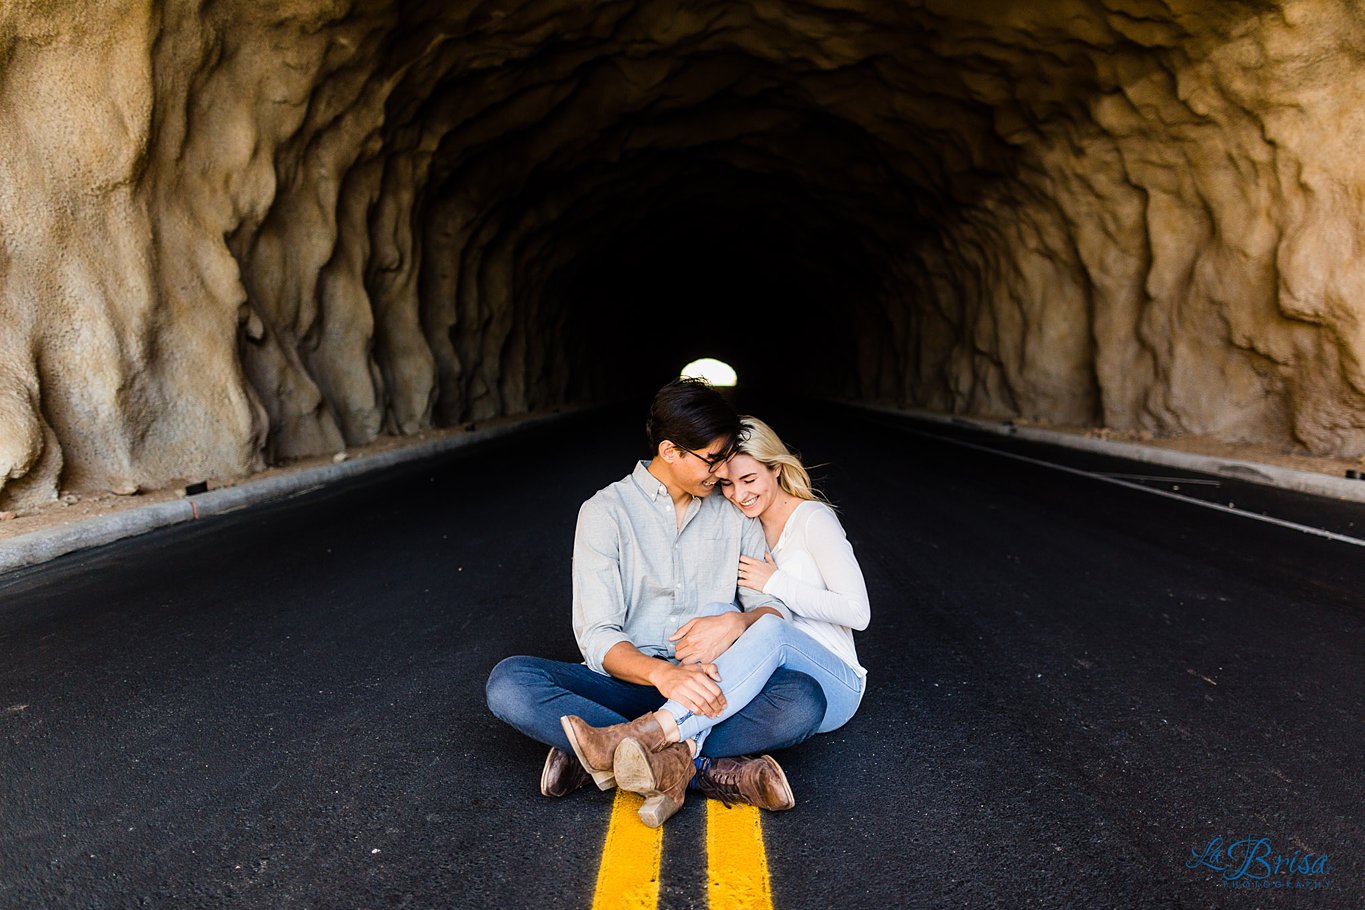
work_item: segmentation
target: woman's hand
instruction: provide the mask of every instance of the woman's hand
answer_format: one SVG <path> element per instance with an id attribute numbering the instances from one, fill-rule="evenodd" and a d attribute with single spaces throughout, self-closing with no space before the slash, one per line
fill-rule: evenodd
<path id="1" fill-rule="evenodd" d="M 751 557 L 743 555 L 739 557 L 740 563 L 738 573 L 738 585 L 761 592 L 778 567 L 770 555 L 765 552 L 763 561 L 756 560 Z"/>
<path id="2" fill-rule="evenodd" d="M 737 611 L 729 611 L 716 616 L 699 617 L 685 623 L 668 640 L 676 643 L 675 655 L 681 664 L 692 664 L 713 661 L 736 641 L 748 627 L 743 614 Z"/>
<path id="3" fill-rule="evenodd" d="M 715 665 L 711 663 L 697 663 L 681 666 L 668 663 L 657 670 L 652 680 L 655 687 L 666 698 L 677 702 L 693 713 L 715 718 L 725 709 L 726 700 L 719 686 L 720 676 Z"/>

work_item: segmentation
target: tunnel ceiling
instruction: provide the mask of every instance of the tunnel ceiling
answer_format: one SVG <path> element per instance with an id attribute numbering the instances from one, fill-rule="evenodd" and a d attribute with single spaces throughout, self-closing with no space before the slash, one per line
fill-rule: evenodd
<path id="1" fill-rule="evenodd" d="M 129 491 L 190 478 L 236 478 L 284 458 L 335 451 L 373 438 L 562 404 L 644 394 L 694 356 L 722 356 L 752 385 L 964 413 L 1168 434 L 1195 433 L 1325 454 L 1365 453 L 1365 383 L 1355 242 L 1362 216 L 1361 107 L 1343 85 L 1365 58 L 1361 15 L 1348 2 L 1103 2 L 669 3 L 69 2 L 0 9 L 0 308 L 0 505 L 49 498 L 60 488 Z"/>

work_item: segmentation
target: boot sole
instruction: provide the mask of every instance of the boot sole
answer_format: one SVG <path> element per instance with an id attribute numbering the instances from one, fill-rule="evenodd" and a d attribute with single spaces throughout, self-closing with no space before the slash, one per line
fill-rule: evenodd
<path id="1" fill-rule="evenodd" d="M 657 828 L 680 809 L 681 805 L 659 791 L 644 748 L 634 739 L 626 739 L 619 744 L 614 755 L 613 764 L 618 786 L 645 797 L 645 803 L 638 812 L 639 817 L 648 827 Z"/>
<path id="2" fill-rule="evenodd" d="M 548 788 L 548 783 L 550 775 L 550 771 L 554 756 L 552 751 L 547 758 L 542 770 L 542 775 L 540 781 L 540 791 L 543 797 L 553 797 Z"/>
<path id="3" fill-rule="evenodd" d="M 553 749 L 547 757 L 542 770 L 542 775 L 540 779 L 540 791 L 543 796 L 549 798 L 562 798 L 577 789 L 577 787 L 573 787 L 562 793 L 554 793 L 550 792 L 549 784 L 555 759 L 555 752 L 558 749 Z"/>
<path id="4" fill-rule="evenodd" d="M 785 798 L 783 805 L 768 807 L 770 811 L 783 811 L 794 808 L 796 800 L 785 773 L 775 759 L 766 754 L 761 756 L 761 760 L 766 762 L 773 768 L 781 782 Z"/>
<path id="5" fill-rule="evenodd" d="M 582 766 L 591 775 L 594 782 L 600 790 L 606 791 L 616 787 L 617 785 L 613 769 L 597 770 L 591 767 L 580 748 L 574 729 L 568 721 L 568 717 L 563 715 L 560 719 L 561 727 L 575 755 Z"/>

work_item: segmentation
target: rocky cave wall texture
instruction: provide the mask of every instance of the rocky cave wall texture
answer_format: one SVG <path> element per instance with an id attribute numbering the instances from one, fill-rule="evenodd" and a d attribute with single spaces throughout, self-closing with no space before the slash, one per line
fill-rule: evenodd
<path id="1" fill-rule="evenodd" d="M 1020 0 L 745 2 L 383 2 L 379 0 L 15 0 L 0 5 L 0 507 L 37 502 L 65 489 L 123 491 L 242 476 L 274 462 L 431 427 L 648 390 L 695 355 L 723 356 L 751 382 L 965 413 L 1169 434 L 1197 433 L 1321 454 L 1365 453 L 1365 261 L 1355 254 L 1365 223 L 1365 15 L 1346 0 Z"/>

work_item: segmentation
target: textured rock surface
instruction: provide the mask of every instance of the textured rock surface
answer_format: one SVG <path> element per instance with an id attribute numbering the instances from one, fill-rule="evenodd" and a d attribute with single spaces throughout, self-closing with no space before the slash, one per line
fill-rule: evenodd
<path id="1" fill-rule="evenodd" d="M 283 458 L 328 452 L 375 437 L 648 388 L 697 355 L 724 357 L 749 381 L 987 415 L 1164 434 L 1193 433 L 1320 454 L 1365 453 L 1365 262 L 1355 255 L 1365 224 L 1364 15 L 1344 0 L 1202 3 L 1186 0 L 661 3 L 176 2 L 25 0 L 0 5 L 0 508 L 51 498 L 59 489 L 123 491 L 244 475 Z"/>

